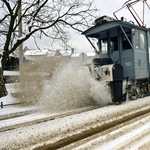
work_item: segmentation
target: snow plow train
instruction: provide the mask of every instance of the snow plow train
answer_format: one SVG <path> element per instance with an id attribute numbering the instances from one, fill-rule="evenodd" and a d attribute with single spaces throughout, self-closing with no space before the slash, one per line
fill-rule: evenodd
<path id="1" fill-rule="evenodd" d="M 149 53 L 150 49 L 150 28 L 144 27 L 144 20 L 141 25 L 135 17 L 132 12 L 133 17 L 137 20 L 138 26 L 132 22 L 125 21 L 123 17 L 119 20 L 114 13 L 116 19 L 107 16 L 103 16 L 95 20 L 95 25 L 82 33 L 88 40 L 97 53 L 99 57 L 92 60 L 88 60 L 83 63 L 88 67 L 93 78 L 100 81 L 106 81 L 106 85 L 110 88 L 112 101 L 116 104 L 120 104 L 126 100 L 127 96 L 131 99 L 135 99 L 146 96 L 150 94 L 150 66 L 149 61 L 150 57 Z M 123 8 L 128 6 L 128 9 L 136 3 L 134 2 L 130 3 L 129 1 L 124 4 Z M 91 40 L 91 38 L 97 40 L 98 51 L 97 49 Z M 142 2 L 147 4 L 146 0 Z M 135 2 L 141 2 L 140 0 Z"/>

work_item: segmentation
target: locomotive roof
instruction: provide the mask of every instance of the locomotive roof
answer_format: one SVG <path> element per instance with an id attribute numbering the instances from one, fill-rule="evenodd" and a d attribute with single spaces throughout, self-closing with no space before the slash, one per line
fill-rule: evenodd
<path id="1" fill-rule="evenodd" d="M 115 21 L 110 21 L 102 24 L 96 25 L 81 33 L 84 35 L 90 37 L 99 37 L 99 34 L 104 31 L 108 31 L 113 29 L 115 28 L 119 28 L 120 26 L 132 29 L 148 30 L 149 30 L 149 29 L 141 27 L 137 25 L 135 25 L 131 23 L 119 20 L 113 20 Z"/>

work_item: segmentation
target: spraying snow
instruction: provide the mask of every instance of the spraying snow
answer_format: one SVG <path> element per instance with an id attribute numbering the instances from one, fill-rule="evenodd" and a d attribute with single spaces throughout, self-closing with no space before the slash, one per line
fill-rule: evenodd
<path id="1" fill-rule="evenodd" d="M 23 96 L 19 99 L 21 102 L 23 97 L 23 101 L 27 101 L 30 105 L 30 103 L 38 105 L 42 110 L 58 111 L 72 109 L 81 107 L 90 106 L 96 104 L 102 105 L 107 105 L 111 103 L 110 96 L 109 92 L 101 82 L 95 81 L 91 76 L 89 71 L 87 67 L 84 67 L 69 59 L 59 58 L 60 57 L 50 60 L 50 58 L 48 59 L 40 60 L 39 62 L 35 62 L 26 68 L 26 75 L 30 74 L 34 67 L 34 75 L 31 77 L 29 76 L 24 78 L 25 80 L 25 85 L 26 87 Z M 42 72 L 43 73 L 47 73 L 47 77 L 43 76 Z M 40 73 L 35 73 L 38 70 Z M 35 70 L 36 67 L 36 71 Z"/>

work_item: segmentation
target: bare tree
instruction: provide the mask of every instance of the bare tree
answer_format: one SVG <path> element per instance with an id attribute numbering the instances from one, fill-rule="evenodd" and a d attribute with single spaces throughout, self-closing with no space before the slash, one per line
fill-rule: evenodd
<path id="1" fill-rule="evenodd" d="M 3 76 L 3 70 L 6 64 L 8 58 L 10 54 L 16 50 L 19 45 L 28 39 L 32 36 L 37 37 L 41 37 L 44 35 L 53 39 L 52 43 L 57 40 L 60 40 L 65 43 L 69 37 L 69 34 L 67 28 L 69 27 L 79 32 L 81 32 L 90 26 L 93 18 L 95 18 L 95 14 L 98 10 L 92 6 L 94 0 L 23 0 L 21 3 L 21 0 L 0 0 L 0 35 L 1 39 L 0 42 L 0 46 L 3 47 L 3 56 L 1 62 L 2 66 L 1 71 L 1 81 Z M 6 95 L 5 88 L 5 84 L 0 84 L 0 97 Z M 21 20 L 23 25 L 22 32 L 22 36 L 23 37 L 19 38 L 18 31 L 18 27 Z M 22 14 L 20 19 L 18 19 L 18 15 L 19 5 L 20 1 L 22 8 Z"/>

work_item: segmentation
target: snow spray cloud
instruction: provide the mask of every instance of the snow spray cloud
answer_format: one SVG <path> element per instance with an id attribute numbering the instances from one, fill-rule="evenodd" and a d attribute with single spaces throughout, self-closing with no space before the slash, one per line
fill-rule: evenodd
<path id="1" fill-rule="evenodd" d="M 23 75 L 21 79 L 22 79 L 23 89 L 17 90 L 17 98 L 18 102 L 26 102 L 26 104 L 31 105 L 38 105 L 39 101 L 41 101 L 42 97 L 41 97 L 45 82 L 45 80 L 48 80 L 52 78 L 54 72 L 57 67 L 63 65 L 64 62 L 67 61 L 62 58 L 61 57 L 56 59 L 57 58 L 52 57 L 48 58 L 49 57 L 44 58 L 46 57 L 38 59 L 35 61 L 30 61 L 25 64 L 24 67 L 22 75 Z"/>
<path id="2" fill-rule="evenodd" d="M 24 83 L 25 87 L 24 90 L 21 90 L 19 98 L 18 98 L 20 102 L 25 102 L 29 105 L 36 105 L 40 107 L 40 110 L 45 110 L 56 111 L 67 110 L 81 107 L 90 106 L 95 104 L 102 105 L 108 105 L 110 102 L 110 95 L 108 91 L 102 83 L 93 79 L 90 74 L 88 67 L 84 66 L 84 67 L 77 63 L 72 61 L 68 58 L 62 57 L 51 57 L 47 58 L 41 59 L 35 62 L 31 62 L 25 66 L 24 71 Z"/>
<path id="3" fill-rule="evenodd" d="M 46 90 L 44 90 L 43 101 L 41 101 L 41 107 L 42 105 L 43 109 L 50 110 L 55 110 L 57 111 L 62 110 L 66 110 L 80 107 L 87 106 L 91 105 L 92 100 L 91 102 L 90 91 L 89 92 L 90 88 L 89 82 L 87 82 L 90 76 L 89 76 L 78 66 L 73 63 L 69 63 L 62 68 L 57 69 L 52 79 L 47 83 Z"/>
<path id="4" fill-rule="evenodd" d="M 86 66 L 84 67 L 79 64 L 70 61 L 65 65 L 58 68 L 55 71 L 54 75 L 51 80 L 47 82 L 43 91 L 42 101 L 40 103 L 41 108 L 45 110 L 56 111 L 67 110 L 81 107 L 90 106 L 94 104 L 105 105 L 106 105 L 111 102 L 110 101 L 110 96 L 107 89 L 97 81 L 91 78 L 90 72 Z"/>

